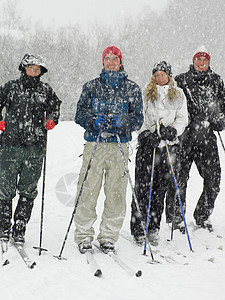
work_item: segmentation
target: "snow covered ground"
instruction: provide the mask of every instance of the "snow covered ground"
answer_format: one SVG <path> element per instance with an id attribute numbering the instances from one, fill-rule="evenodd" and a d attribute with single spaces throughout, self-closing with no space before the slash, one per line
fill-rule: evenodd
<path id="1" fill-rule="evenodd" d="M 14 248 L 10 247 L 8 255 L 11 264 L 0 268 L 0 298 L 9 300 L 14 299 L 20 300 L 35 299 L 45 300 L 49 299 L 60 300 L 74 299 L 79 300 L 94 300 L 98 299 L 109 300 L 168 300 L 173 299 L 220 300 L 225 299 L 225 287 L 224 283 L 225 273 L 225 203 L 224 199 L 225 191 L 225 154 L 218 139 L 222 169 L 221 189 L 211 220 L 214 227 L 214 232 L 210 233 L 202 229 L 195 228 L 192 214 L 197 200 L 201 192 L 202 182 L 194 165 L 188 187 L 187 208 L 187 220 L 188 228 L 194 253 L 190 251 L 186 235 L 175 231 L 173 241 L 167 242 L 170 237 L 170 230 L 163 217 L 160 233 L 160 245 L 154 249 L 154 258 L 163 263 L 159 264 L 149 264 L 150 257 L 143 257 L 141 248 L 132 244 L 121 237 L 116 245 L 118 255 L 136 271 L 141 269 L 143 273 L 142 277 L 131 277 L 108 257 L 100 253 L 96 253 L 96 258 L 103 272 L 102 278 L 94 277 L 84 255 L 80 255 L 73 240 L 74 223 L 70 231 L 63 255 L 67 260 L 58 260 L 52 255 L 59 255 L 64 237 L 70 221 L 73 209 L 73 201 L 75 194 L 75 185 L 82 161 L 81 156 L 84 142 L 82 128 L 72 122 L 61 122 L 49 135 L 47 159 L 46 185 L 44 219 L 43 247 L 49 249 L 40 256 L 37 251 L 32 248 L 39 245 L 40 212 L 42 187 L 42 177 L 39 184 L 39 192 L 29 225 L 27 229 L 25 248 L 31 259 L 36 261 L 37 265 L 33 270 L 27 268 Z M 124 222 L 123 231 L 129 232 L 131 189 L 128 183 L 127 202 L 127 214 Z M 97 233 L 105 194 L 101 193 L 98 205 L 98 220 L 95 225 Z M 135 137 L 131 144 L 133 151 L 129 165 L 129 169 L 133 179 L 134 172 Z M 174 259 L 174 262 L 169 262 L 160 255 L 167 256 Z M 225 141 L 225 132 L 221 133 L 224 141 Z"/>

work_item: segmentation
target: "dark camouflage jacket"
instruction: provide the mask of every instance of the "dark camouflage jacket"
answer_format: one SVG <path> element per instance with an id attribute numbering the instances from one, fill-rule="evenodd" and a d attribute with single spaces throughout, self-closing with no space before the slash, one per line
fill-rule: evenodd
<path id="1" fill-rule="evenodd" d="M 0 88 L 0 108 L 1 120 L 6 121 L 6 130 L 1 134 L 2 146 L 32 146 L 30 145 L 44 146 L 46 142 L 46 130 L 44 124 L 45 120 L 52 119 L 57 125 L 60 114 L 60 108 L 61 102 L 56 95 L 52 88 L 46 83 L 40 81 L 40 77 L 30 77 L 22 73 L 19 79 L 10 81 Z"/>

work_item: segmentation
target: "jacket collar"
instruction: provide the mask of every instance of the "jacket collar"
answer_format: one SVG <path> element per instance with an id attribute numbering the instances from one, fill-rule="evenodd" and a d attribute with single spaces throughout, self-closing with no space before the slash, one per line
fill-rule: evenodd
<path id="1" fill-rule="evenodd" d="M 107 71 L 103 68 L 101 73 L 100 76 L 102 80 L 104 83 L 105 84 L 114 88 L 117 87 L 121 86 L 123 80 L 128 77 L 127 73 L 125 71 L 121 71 L 117 72 L 109 70 L 110 71 Z"/>
<path id="2" fill-rule="evenodd" d="M 26 74 L 22 73 L 20 79 L 24 88 L 26 89 L 31 88 L 36 88 L 38 85 L 40 81 L 40 76 L 35 77 L 27 76 Z"/>

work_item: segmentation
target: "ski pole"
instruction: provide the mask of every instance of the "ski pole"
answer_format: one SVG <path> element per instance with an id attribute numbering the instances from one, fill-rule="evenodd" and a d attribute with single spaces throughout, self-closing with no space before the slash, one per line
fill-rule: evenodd
<path id="1" fill-rule="evenodd" d="M 147 239 L 148 232 L 149 220 L 150 210 L 151 198 L 152 192 L 153 180 L 154 166 L 155 158 L 155 154 L 156 148 L 154 148 L 153 153 L 152 169 L 151 174 L 151 179 L 150 186 L 149 199 L 148 208 L 147 217 L 146 228 L 146 232 L 144 248 L 143 254 L 146 255 Z"/>
<path id="2" fill-rule="evenodd" d="M 129 171 L 127 163 L 125 159 L 125 156 L 122 147 L 119 135 L 116 133 L 117 140 L 121 153 L 124 164 L 125 170 L 126 173 L 131 187 L 132 192 L 135 202 L 138 212 L 140 216 L 142 215 L 141 212 L 136 195 L 132 182 L 132 180 Z M 149 242 L 148 240 L 148 245 L 150 253 L 152 260 L 152 262 L 156 262 L 155 261 L 151 247 Z M 145 227 L 143 223 L 143 221 L 141 221 L 141 225 L 142 227 L 144 233 L 145 231 Z"/>
<path id="3" fill-rule="evenodd" d="M 47 249 L 43 248 L 42 247 L 42 243 L 43 227 L 44 211 L 44 207 L 45 189 L 45 184 L 46 170 L 46 166 L 47 148 L 47 131 L 46 133 L 46 144 L 44 153 L 43 170 L 43 177 L 42 194 L 41 212 L 40 230 L 40 234 L 39 247 L 32 247 L 35 249 L 39 250 L 39 256 L 40 256 L 42 251 L 48 251 Z"/>
<path id="4" fill-rule="evenodd" d="M 89 161 L 83 181 L 81 185 L 77 199 L 75 205 L 69 224 L 68 228 L 66 232 L 60 252 L 58 256 L 53 256 L 61 260 L 62 260 L 62 254 L 66 243 L 71 226 L 74 218 L 79 201 L 82 193 L 85 182 L 86 181 L 89 170 L 91 168 L 91 164 L 95 154 L 100 138 L 101 133 L 102 131 L 100 130 L 96 141 L 95 144 L 92 154 Z"/>
<path id="5" fill-rule="evenodd" d="M 225 148 L 221 135 L 219 131 L 217 131 L 221 144 L 224 151 L 225 153 Z"/>
<path id="6" fill-rule="evenodd" d="M 186 232 L 189 245 L 190 249 L 190 251 L 194 252 L 193 251 L 192 246 L 191 244 L 189 235 L 187 226 L 185 217 L 182 205 L 180 196 L 179 191 L 176 180 L 172 164 L 169 151 L 168 148 L 167 142 L 165 141 L 166 148 L 167 152 L 170 165 L 174 182 L 178 197 L 181 210 Z"/>

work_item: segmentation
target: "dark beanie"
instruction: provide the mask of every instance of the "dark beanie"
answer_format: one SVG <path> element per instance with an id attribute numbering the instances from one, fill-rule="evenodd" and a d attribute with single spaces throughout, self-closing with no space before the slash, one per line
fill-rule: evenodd
<path id="1" fill-rule="evenodd" d="M 158 71 L 162 71 L 166 73 L 171 77 L 172 77 L 172 74 L 171 65 L 165 61 L 159 61 L 161 62 L 156 63 L 153 68 L 152 74 L 153 74 Z"/>

